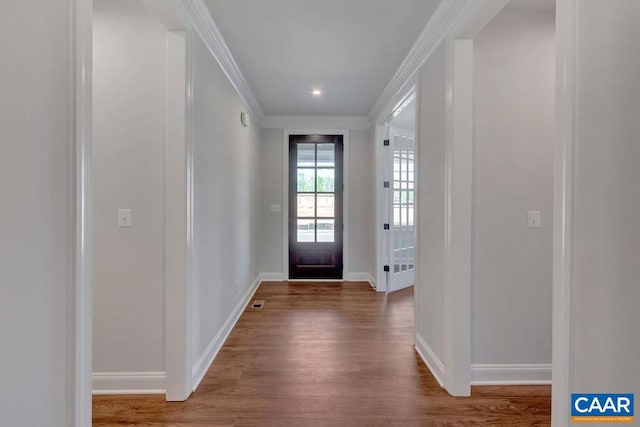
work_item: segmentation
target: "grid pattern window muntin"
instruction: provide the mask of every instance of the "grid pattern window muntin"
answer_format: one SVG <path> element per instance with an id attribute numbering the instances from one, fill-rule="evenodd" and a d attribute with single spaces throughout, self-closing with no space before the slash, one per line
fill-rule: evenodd
<path id="1" fill-rule="evenodd" d="M 335 143 L 301 143 L 297 145 L 297 153 L 298 153 L 296 178 L 297 204 L 296 214 L 297 218 L 297 242 L 335 242 L 335 236 L 336 196 L 335 191 Z M 304 184 L 299 181 L 304 178 Z M 300 203 L 305 199 L 307 203 Z"/>
<path id="2" fill-rule="evenodd" d="M 394 240 L 393 255 L 394 273 L 408 270 L 414 267 L 415 240 L 414 231 L 415 205 L 415 139 L 399 135 L 393 135 L 393 145 L 392 149 L 393 159 L 392 177 L 393 181 L 392 199 L 393 205 L 392 213 Z"/>

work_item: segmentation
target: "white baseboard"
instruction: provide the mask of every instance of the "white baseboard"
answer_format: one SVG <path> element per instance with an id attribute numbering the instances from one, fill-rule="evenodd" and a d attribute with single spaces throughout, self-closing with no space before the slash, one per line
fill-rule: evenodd
<path id="1" fill-rule="evenodd" d="M 441 387 L 445 386 L 443 380 L 445 371 L 444 365 L 422 337 L 420 334 L 416 333 L 415 340 L 415 348 L 418 353 L 434 377 Z"/>
<path id="2" fill-rule="evenodd" d="M 92 394 L 98 395 L 117 394 L 166 394 L 165 384 L 166 376 L 165 372 L 94 372 L 92 376 Z"/>
<path id="3" fill-rule="evenodd" d="M 551 384 L 552 376 L 552 364 L 471 364 L 471 385 L 538 385 Z"/>
<path id="4" fill-rule="evenodd" d="M 193 392 L 197 389 L 209 368 L 231 332 L 249 302 L 255 293 L 261 281 L 260 273 L 252 284 L 238 303 L 216 335 L 212 339 L 207 347 L 192 368 L 192 376 Z"/>
<path id="5" fill-rule="evenodd" d="M 374 289 L 376 288 L 375 284 L 375 280 L 371 274 L 370 273 L 362 272 L 353 272 L 351 273 L 347 273 L 345 276 L 345 281 L 357 281 L 368 282 Z"/>
<path id="6" fill-rule="evenodd" d="M 279 282 L 284 281 L 284 274 L 282 273 L 273 273 L 267 272 L 265 273 L 260 273 L 260 278 L 261 282 L 265 282 L 270 281 Z"/>

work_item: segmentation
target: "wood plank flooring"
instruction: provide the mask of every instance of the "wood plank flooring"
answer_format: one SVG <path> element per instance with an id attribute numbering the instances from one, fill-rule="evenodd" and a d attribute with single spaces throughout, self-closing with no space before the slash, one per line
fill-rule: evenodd
<path id="1" fill-rule="evenodd" d="M 374 292 L 367 283 L 324 283 L 302 284 L 273 282 L 262 284 L 253 299 L 265 299 L 264 309 L 247 308 L 198 389 L 187 402 L 167 403 L 162 396 L 94 396 L 94 426 L 177 426 L 447 426 L 470 425 L 495 426 L 550 426 L 550 386 L 473 387 L 471 398 L 453 398 L 441 389 L 413 348 L 413 293 L 411 288 L 387 296 Z"/>

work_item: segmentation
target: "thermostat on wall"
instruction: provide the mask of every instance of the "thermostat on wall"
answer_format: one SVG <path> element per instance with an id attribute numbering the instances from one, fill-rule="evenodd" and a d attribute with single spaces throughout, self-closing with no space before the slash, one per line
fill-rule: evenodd
<path id="1" fill-rule="evenodd" d="M 250 119 L 248 113 L 244 112 L 241 112 L 240 120 L 243 127 L 248 127 L 250 123 Z"/>

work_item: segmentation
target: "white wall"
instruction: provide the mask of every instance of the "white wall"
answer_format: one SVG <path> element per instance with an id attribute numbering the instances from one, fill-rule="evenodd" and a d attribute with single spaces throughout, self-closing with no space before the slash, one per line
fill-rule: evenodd
<path id="1" fill-rule="evenodd" d="M 120 0 L 94 0 L 94 96 L 93 100 L 94 146 L 93 154 L 94 182 L 94 372 L 164 372 L 164 172 L 166 87 L 167 71 L 167 33 L 140 1 Z M 131 208 L 133 213 L 133 228 L 118 228 L 117 219 L 118 208 Z M 94 381 L 94 389 L 109 388 L 108 384 Z M 163 389 L 162 380 L 146 387 Z"/>
<path id="2" fill-rule="evenodd" d="M 72 273 L 73 269 L 73 215 L 72 182 L 73 136 L 71 34 L 71 1 L 34 0 L 27 2 L 0 2 L 0 50 L 2 54 L 0 88 L 0 212 L 0 332 L 2 343 L 0 354 L 0 425 L 16 427 L 45 426 L 66 427 L 72 424 L 74 370 L 73 337 Z"/>
<path id="3" fill-rule="evenodd" d="M 371 130 L 350 130 L 348 143 L 348 164 L 345 163 L 345 171 L 348 175 L 349 219 L 347 245 L 344 250 L 349 260 L 349 271 L 345 271 L 345 278 L 351 273 L 365 273 L 373 275 L 375 269 L 374 224 L 374 163 Z M 275 213 L 270 211 L 271 204 L 283 204 L 284 138 L 284 129 L 272 129 L 266 128 L 262 130 L 260 153 L 260 188 L 261 200 L 259 210 L 260 218 L 260 246 L 258 263 L 261 273 L 282 273 L 283 265 L 282 251 L 283 243 L 282 216 L 285 212 Z M 361 274 L 358 280 L 365 280 Z"/>
<path id="4" fill-rule="evenodd" d="M 475 110 L 474 209 L 472 309 L 472 364 L 551 364 L 553 162 L 555 55 L 554 12 L 505 11 L 496 16 L 474 39 L 474 94 Z M 541 211 L 541 229 L 527 229 L 527 214 L 528 210 Z"/>
<path id="5" fill-rule="evenodd" d="M 260 198 L 259 214 L 261 219 L 260 226 L 260 244 L 258 253 L 259 271 L 263 273 L 282 273 L 283 265 L 282 242 L 283 234 L 283 222 L 282 215 L 287 212 L 271 212 L 271 204 L 280 205 L 283 211 L 283 188 L 284 158 L 283 147 L 284 129 L 270 129 L 266 128 L 262 130 L 260 149 Z"/>
<path id="6" fill-rule="evenodd" d="M 443 380 L 444 340 L 444 298 L 445 184 L 446 112 L 446 49 L 444 42 L 429 58 L 420 70 L 418 90 L 418 100 L 417 171 L 417 258 L 415 274 L 416 314 L 416 346 L 430 366 L 431 370 Z"/>
<path id="7" fill-rule="evenodd" d="M 256 252 L 259 244 L 258 218 L 260 213 L 258 208 L 260 128 L 254 124 L 245 129 L 240 123 L 240 112 L 248 110 L 214 58 L 197 35 L 192 34 L 193 113 L 194 187 L 194 243 L 192 313 L 193 338 L 191 346 L 194 364 L 194 375 L 196 382 L 206 369 L 216 349 L 221 344 L 229 324 L 225 323 L 238 306 L 257 278 Z"/>
<path id="8" fill-rule="evenodd" d="M 372 129 L 366 130 L 353 130 L 349 131 L 348 178 L 349 216 L 348 228 L 348 246 L 346 250 L 349 260 L 348 273 L 365 273 L 373 275 L 375 271 L 375 227 L 374 223 L 375 213 L 374 198 L 375 180 L 374 153 L 372 135 Z"/>
<path id="9" fill-rule="evenodd" d="M 640 31 L 637 20 L 640 15 L 640 3 L 634 0 L 618 0 L 607 2 L 579 1 L 578 14 L 576 88 L 578 95 L 576 103 L 575 220 L 573 315 L 573 377 L 572 392 L 589 393 L 604 393 L 608 392 L 635 393 L 636 401 L 640 395 L 640 337 L 639 333 L 640 313 L 637 306 L 640 299 L 640 228 L 637 220 L 640 207 L 640 146 L 638 142 L 640 101 L 640 57 L 636 54 Z"/>

